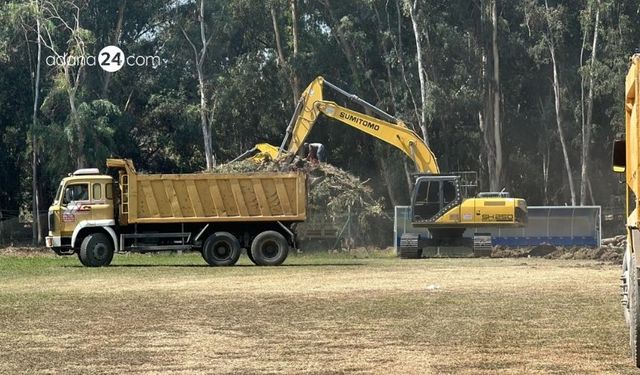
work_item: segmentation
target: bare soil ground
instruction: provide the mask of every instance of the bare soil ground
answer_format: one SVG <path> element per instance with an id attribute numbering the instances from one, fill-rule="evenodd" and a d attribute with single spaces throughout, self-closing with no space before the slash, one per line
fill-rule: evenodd
<path id="1" fill-rule="evenodd" d="M 518 248 L 508 248 L 497 246 L 492 250 L 491 257 L 495 258 L 532 257 L 542 257 L 548 259 L 579 260 L 599 260 L 618 264 L 622 264 L 624 249 L 623 247 L 615 247 L 603 246 L 598 248 L 588 247 L 557 247 L 549 245 L 541 245 L 537 246 Z"/>
<path id="2" fill-rule="evenodd" d="M 24 256 L 22 251 L 0 253 L 0 373 L 219 373 L 228 374 L 253 373 L 338 374 L 343 373 L 478 374 L 635 374 L 627 351 L 628 340 L 618 296 L 619 266 L 594 260 L 524 259 L 441 259 L 401 260 L 394 258 L 358 258 L 332 255 L 291 257 L 283 266 L 270 268 L 250 266 L 244 256 L 239 267 L 210 269 L 197 254 L 179 256 L 117 255 L 112 267 L 97 269 L 82 268 L 75 257 L 63 258 L 40 254 Z"/>

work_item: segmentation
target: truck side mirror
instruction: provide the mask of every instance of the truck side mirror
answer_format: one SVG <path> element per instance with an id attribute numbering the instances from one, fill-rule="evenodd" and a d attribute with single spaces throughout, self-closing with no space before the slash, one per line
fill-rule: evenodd
<path id="1" fill-rule="evenodd" d="M 626 164 L 626 144 L 624 139 L 614 140 L 613 151 L 613 158 L 612 163 L 613 167 L 613 171 L 617 173 L 621 173 L 625 172 Z"/>

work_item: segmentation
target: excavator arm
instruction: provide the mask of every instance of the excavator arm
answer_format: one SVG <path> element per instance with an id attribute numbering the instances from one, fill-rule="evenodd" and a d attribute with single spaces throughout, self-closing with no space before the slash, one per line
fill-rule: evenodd
<path id="1" fill-rule="evenodd" d="M 321 77 L 317 77 L 305 90 L 302 95 L 287 129 L 287 133 L 280 148 L 280 152 L 285 151 L 291 154 L 297 153 L 315 124 L 320 114 L 337 120 L 394 146 L 402 151 L 415 162 L 417 168 L 420 173 L 439 174 L 439 168 L 435 156 L 431 150 L 417 134 L 406 126 L 403 122 L 356 96 L 345 91 L 326 81 Z M 382 119 L 341 106 L 332 101 L 324 100 L 323 89 L 326 85 L 356 103 L 361 105 L 384 119 Z M 288 140 L 288 148 L 283 149 Z"/>

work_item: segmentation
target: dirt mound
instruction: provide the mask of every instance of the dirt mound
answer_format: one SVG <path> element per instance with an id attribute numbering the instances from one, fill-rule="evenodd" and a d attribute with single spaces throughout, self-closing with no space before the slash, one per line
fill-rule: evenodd
<path id="1" fill-rule="evenodd" d="M 51 250 L 43 247 L 11 246 L 5 247 L 0 247 L 0 255 L 9 256 L 21 256 L 28 257 L 41 256 L 52 255 L 53 253 Z"/>
<path id="2" fill-rule="evenodd" d="M 542 244 L 532 248 L 528 253 L 527 255 L 529 256 L 536 257 L 541 257 L 546 256 L 553 253 L 553 252 L 557 251 L 556 247 L 546 244 Z"/>
<path id="3" fill-rule="evenodd" d="M 517 248 L 508 248 L 500 246 L 494 247 L 491 256 L 497 258 L 530 257 L 542 257 L 546 259 L 599 260 L 617 263 L 621 263 L 624 251 L 622 247 L 605 246 L 598 248 L 572 247 L 558 247 L 547 244 L 544 244 L 533 247 Z"/>

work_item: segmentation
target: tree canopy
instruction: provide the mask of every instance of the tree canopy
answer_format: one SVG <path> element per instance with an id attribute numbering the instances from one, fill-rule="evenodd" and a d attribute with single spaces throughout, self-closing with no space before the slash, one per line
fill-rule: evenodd
<path id="1" fill-rule="evenodd" d="M 607 204 L 612 194 L 623 193 L 610 168 L 611 141 L 624 129 L 622 92 L 630 57 L 640 45 L 639 4 L 634 0 L 421 0 L 240 0 L 150 1 L 104 0 L 7 0 L 0 2 L 0 211 L 6 217 L 31 208 L 33 196 L 32 179 L 35 170 L 41 210 L 46 210 L 60 178 L 78 167 L 103 167 L 106 156 L 132 158 L 139 169 L 158 173 L 199 171 L 230 160 L 260 141 L 280 145 L 298 95 L 318 74 L 410 124 L 432 147 L 443 171 L 479 171 L 482 189 L 506 190 L 526 199 L 530 205 Z M 327 145 L 329 162 L 368 180 L 388 206 L 408 203 L 407 175 L 414 171 L 402 153 L 362 133 L 322 118 L 311 134 L 311 140 Z M 127 57 L 136 57 L 111 74 L 92 64 L 69 64 L 69 57 L 97 57 L 103 46 L 118 45 Z"/>

